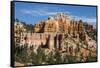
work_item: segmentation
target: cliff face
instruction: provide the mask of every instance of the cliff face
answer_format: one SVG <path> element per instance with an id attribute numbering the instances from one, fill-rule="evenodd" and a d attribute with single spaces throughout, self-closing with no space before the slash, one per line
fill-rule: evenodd
<path id="1" fill-rule="evenodd" d="M 68 37 L 71 38 L 81 39 L 81 40 L 85 41 L 87 36 L 86 37 L 88 31 L 91 29 L 88 30 L 88 27 L 86 28 L 83 23 L 82 20 L 78 21 L 71 20 L 69 16 L 65 16 L 64 13 L 58 13 L 56 16 L 52 17 L 47 17 L 49 18 L 45 21 L 42 21 L 38 23 L 35 24 L 33 28 L 34 32 L 30 33 L 28 31 L 28 33 L 24 31 L 23 33 L 22 29 L 19 28 L 17 31 L 22 31 L 22 33 L 20 33 L 20 35 L 19 39 L 22 45 L 24 45 L 26 43 L 33 45 L 48 45 L 51 49 L 50 45 L 51 47 L 51 44 L 56 46 L 55 47 L 58 47 L 55 45 L 58 45 L 58 42 L 57 40 L 59 40 L 58 38 L 60 33 L 63 37 L 63 39 L 61 40 L 68 38 Z M 25 26 L 22 24 L 23 29 L 25 30 Z M 18 27 L 21 25 L 19 24 L 20 25 L 15 25 L 16 28 L 16 26 Z M 62 41 L 59 41 L 59 43 L 63 43 Z M 19 35 L 18 33 L 17 35 Z M 52 37 L 52 41 L 51 39 Z M 54 46 L 52 47 L 54 48 Z M 92 26 L 91 27 L 92 29 Z M 16 36 L 16 33 L 15 34 Z M 27 39 L 24 39 L 25 38 Z M 47 41 L 48 40 L 50 41 Z M 57 43 L 54 43 L 55 42 Z M 60 45 L 62 44 L 59 44 Z"/>
<path id="2" fill-rule="evenodd" d="M 49 17 L 46 21 L 40 22 L 34 25 L 34 33 L 39 33 L 37 32 L 42 33 L 70 33 L 68 34 L 72 33 L 76 33 L 74 32 L 79 33 L 80 33 L 84 32 L 85 28 L 84 30 L 83 24 L 81 20 L 80 21 L 76 21 L 72 20 L 67 16 L 66 16 L 62 13 L 57 14 L 55 17 Z"/>
<path id="3" fill-rule="evenodd" d="M 44 53 L 45 57 L 42 55 L 43 57 L 47 59 L 50 54 L 51 56 L 51 54 L 58 57 L 60 54 L 61 59 L 65 64 L 65 59 L 69 59 L 67 61 L 67 63 L 70 63 L 70 58 L 72 62 L 84 62 L 90 61 L 89 57 L 94 59 L 92 60 L 95 61 L 96 61 L 97 57 L 97 46 L 96 42 L 98 41 L 94 40 L 97 38 L 96 34 L 97 32 L 95 28 L 93 28 L 93 26 L 82 22 L 82 20 L 79 21 L 71 20 L 70 17 L 66 16 L 62 13 L 60 13 L 53 17 L 49 17 L 47 20 L 39 22 L 34 25 L 32 25 L 26 24 L 26 25 L 19 22 L 15 22 L 14 25 L 14 34 L 15 48 L 16 52 L 20 51 L 18 50 L 22 51 L 21 55 L 25 55 L 23 53 L 26 51 L 28 52 L 28 55 L 32 56 L 29 54 L 33 53 L 32 55 L 36 54 L 37 55 L 39 54 L 40 57 L 39 58 L 40 60 L 41 55 L 40 54 L 41 48 L 43 51 L 43 55 Z M 16 55 L 17 53 L 15 55 L 17 56 L 15 57 L 20 57 L 18 56 Z M 24 52 L 23 51 L 22 49 L 24 49 Z M 45 63 L 49 64 L 48 62 Z M 56 54 L 60 53 L 59 54 L 59 55 Z M 65 57 L 68 56 L 70 57 Z M 52 58 L 55 59 L 57 58 Z M 33 55 L 32 57 L 34 57 Z M 37 58 L 37 56 L 35 57 Z M 52 60 L 51 58 L 50 60 Z M 73 58 L 73 61 L 72 60 Z M 36 62 L 37 64 L 37 61 Z"/>

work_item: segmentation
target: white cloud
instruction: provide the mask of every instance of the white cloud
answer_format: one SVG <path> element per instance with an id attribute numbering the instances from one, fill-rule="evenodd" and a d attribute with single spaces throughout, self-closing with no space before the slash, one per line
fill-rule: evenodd
<path id="1" fill-rule="evenodd" d="M 86 22 L 90 24 L 95 26 L 96 24 L 96 17 L 89 17 L 81 16 L 83 17 L 78 16 L 70 15 L 72 19 L 77 20 L 77 21 L 82 20 L 84 22 Z"/>
<path id="2" fill-rule="evenodd" d="M 91 22 L 96 22 L 96 18 L 83 18 L 84 21 Z"/>
<path id="3" fill-rule="evenodd" d="M 32 14 L 32 15 L 38 12 L 36 11 L 30 10 L 22 9 L 24 10 L 19 10 L 23 13 L 28 14 Z"/>
<path id="4" fill-rule="evenodd" d="M 42 16 L 49 15 L 56 15 L 57 13 L 61 13 L 57 11 L 56 12 L 52 12 L 42 9 L 41 11 L 40 9 L 34 10 L 28 10 L 24 9 L 20 11 L 23 13 L 33 15 L 38 15 Z M 69 12 L 66 12 L 62 11 L 66 14 L 69 14 Z"/>
<path id="5" fill-rule="evenodd" d="M 55 11 L 57 12 L 51 12 L 47 10 L 49 9 L 43 8 L 42 9 L 30 10 L 32 9 L 27 10 L 29 9 L 25 9 L 21 10 L 22 13 L 29 14 L 33 16 L 39 16 L 37 15 L 42 16 L 56 15 L 57 13 L 61 13 L 59 12 Z M 71 13 L 66 11 L 65 13 L 63 10 L 64 13 L 69 15 L 71 18 L 72 19 L 79 21 L 80 19 L 84 22 L 88 22 L 89 24 L 96 25 L 96 17 L 90 17 L 80 16 L 82 17 L 79 16 L 71 15 Z"/>

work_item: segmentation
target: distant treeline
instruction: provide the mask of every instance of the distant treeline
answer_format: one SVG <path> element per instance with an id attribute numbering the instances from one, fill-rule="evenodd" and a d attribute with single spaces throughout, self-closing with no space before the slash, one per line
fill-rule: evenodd
<path id="1" fill-rule="evenodd" d="M 34 32 L 34 25 L 30 24 L 28 24 L 25 22 L 18 19 L 15 19 L 15 22 L 19 22 L 23 24 L 27 31 L 28 32 Z"/>

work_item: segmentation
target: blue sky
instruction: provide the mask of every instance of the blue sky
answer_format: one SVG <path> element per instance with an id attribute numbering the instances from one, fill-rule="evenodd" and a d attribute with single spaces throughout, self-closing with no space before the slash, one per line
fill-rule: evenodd
<path id="1" fill-rule="evenodd" d="M 15 2 L 15 18 L 19 18 L 18 19 L 25 22 L 29 24 L 34 24 L 42 20 L 46 20 L 48 17 L 49 16 L 54 16 L 58 13 L 56 12 L 63 12 L 67 15 L 68 15 L 73 19 L 77 20 L 81 19 L 85 22 L 89 22 L 91 24 L 96 25 L 96 7 L 83 6 L 79 6 L 65 5 L 51 4 L 36 3 L 31 3 L 19 2 Z"/>

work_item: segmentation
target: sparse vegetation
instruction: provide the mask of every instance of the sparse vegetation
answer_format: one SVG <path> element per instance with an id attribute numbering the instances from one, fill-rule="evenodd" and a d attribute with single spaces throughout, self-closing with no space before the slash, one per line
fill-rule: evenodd
<path id="1" fill-rule="evenodd" d="M 28 33 L 32 34 L 29 36 L 30 38 L 35 31 L 35 28 L 37 28 L 36 32 L 37 31 L 42 32 L 46 30 L 47 31 L 51 31 L 49 32 L 56 31 L 56 28 L 55 30 L 51 29 L 53 25 L 53 23 L 51 26 L 49 22 L 49 27 L 47 23 L 42 22 L 42 26 L 41 24 L 35 25 L 34 26 L 31 24 L 26 24 L 25 22 L 17 23 L 20 25 L 16 28 L 15 26 L 15 46 L 14 44 L 15 48 L 15 61 L 21 63 L 25 65 L 29 65 L 28 63 L 32 63 L 30 65 L 34 65 L 49 64 L 55 64 L 68 63 L 85 62 L 92 62 L 97 61 L 97 56 L 96 49 L 93 45 L 95 45 L 96 44 L 95 42 L 92 46 L 92 44 L 87 44 L 89 43 L 87 42 L 91 43 L 91 40 L 96 42 L 97 36 L 96 32 L 97 32 L 95 28 L 92 27 L 94 26 L 87 24 L 89 23 L 84 23 L 84 25 L 81 19 L 78 24 L 77 22 L 78 27 L 77 28 L 76 30 L 74 22 L 69 23 L 74 26 L 71 26 L 67 29 L 65 25 L 66 24 L 60 25 L 59 26 L 60 28 L 59 29 L 58 34 L 61 32 L 61 35 L 55 35 L 52 39 L 50 35 L 46 36 L 46 44 L 43 44 L 43 41 L 40 46 L 33 43 L 32 41 L 27 40 L 27 36 L 30 34 L 27 35 L 27 34 L 24 33 Z M 49 44 L 50 45 L 52 46 L 53 44 L 50 44 L 50 41 L 51 39 L 54 40 L 54 44 L 56 44 L 58 45 L 54 45 L 54 49 L 50 49 L 50 48 Z M 46 49 L 48 49 L 50 51 L 48 55 L 46 55 L 45 50 Z M 43 30 L 45 26 L 46 24 L 48 27 L 48 29 Z M 43 36 L 41 34 L 40 37 L 35 39 L 39 39 Z M 34 51 L 36 46 L 38 46 L 39 46 L 35 51 Z M 16 21 L 16 22 L 20 22 L 17 18 Z M 61 18 L 60 24 L 62 24 L 62 20 Z M 89 40 L 89 41 L 86 40 L 86 36 Z M 20 42 L 23 42 L 24 41 L 26 42 L 24 44 Z M 38 27 L 41 27 L 41 29 L 39 28 L 38 30 Z M 22 39 L 23 37 L 24 39 L 23 41 Z M 44 39 L 43 37 L 42 42 Z M 94 50 L 91 49 L 94 48 Z M 65 34 L 63 33 L 66 32 Z M 89 45 L 90 45 L 90 49 L 89 46 Z M 25 34 L 25 36 L 23 35 Z M 27 42 L 25 41 L 27 41 L 29 41 Z"/>

